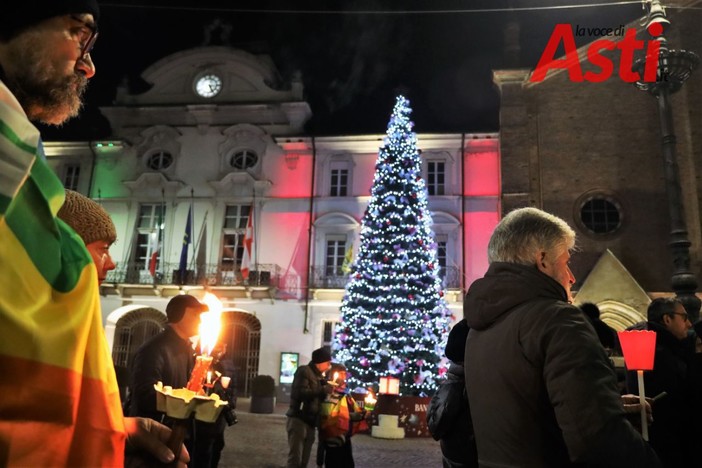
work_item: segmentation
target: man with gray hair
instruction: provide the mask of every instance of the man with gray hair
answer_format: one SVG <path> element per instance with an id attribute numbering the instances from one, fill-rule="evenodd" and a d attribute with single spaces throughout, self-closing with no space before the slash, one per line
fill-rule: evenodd
<path id="1" fill-rule="evenodd" d="M 578 309 L 572 305 L 571 287 L 575 280 L 568 264 L 575 242 L 575 232 L 561 219 L 535 208 L 522 208 L 509 213 L 496 227 L 488 246 L 489 268 L 485 276 L 472 284 L 464 300 L 464 316 L 471 329 L 466 346 L 465 364 L 467 391 L 471 407 L 480 467 L 564 467 L 579 464 L 619 467 L 639 467 L 660 466 L 656 455 L 627 420 L 618 390 L 616 376 L 592 328 Z"/>

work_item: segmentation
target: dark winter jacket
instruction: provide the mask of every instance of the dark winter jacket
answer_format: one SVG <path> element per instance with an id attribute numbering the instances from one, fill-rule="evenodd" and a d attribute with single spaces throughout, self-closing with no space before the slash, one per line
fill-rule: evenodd
<path id="1" fill-rule="evenodd" d="M 441 383 L 437 392 L 432 398 L 427 415 L 428 428 L 434 439 L 440 441 L 444 468 L 478 468 L 478 458 L 471 418 L 470 409 L 465 389 L 464 370 L 462 364 L 451 363 L 447 375 L 447 379 Z"/>
<path id="2" fill-rule="evenodd" d="M 129 411 L 130 416 L 139 416 L 152 418 L 160 421 L 162 416 L 156 409 L 155 391 L 153 385 L 160 380 L 164 386 L 170 386 L 174 388 L 181 388 L 186 386 L 194 361 L 194 354 L 190 341 L 181 337 L 168 325 L 163 331 L 146 342 L 137 350 L 132 368 L 131 381 L 131 401 Z"/>
<path id="3" fill-rule="evenodd" d="M 492 263 L 484 278 L 472 283 L 464 303 L 464 313 L 471 330 L 467 339 L 465 364 L 467 388 L 481 467 L 568 467 L 577 463 L 616 467 L 659 467 L 657 457 L 625 417 L 615 376 L 604 350 L 587 320 L 580 310 L 567 303 L 567 294 L 560 284 L 534 267 L 504 263 Z"/>
<path id="4" fill-rule="evenodd" d="M 654 322 L 644 322 L 629 328 L 635 330 L 648 329 L 656 332 L 656 346 L 653 371 L 644 371 L 645 395 L 651 397 L 667 392 L 666 396 L 654 402 L 652 408 L 653 422 L 649 428 L 649 441 L 666 467 L 684 467 L 699 466 L 700 460 L 698 452 L 699 439 L 702 435 L 699 416 L 695 414 L 697 407 L 692 403 L 700 397 L 696 379 L 692 372 L 696 370 L 692 362 L 694 350 L 688 340 L 679 340 L 662 325 Z M 627 388 L 630 393 L 638 394 L 637 371 L 627 372 Z"/>
<path id="5" fill-rule="evenodd" d="M 295 373 L 291 389 L 290 406 L 286 414 L 289 417 L 294 417 L 300 419 L 310 425 L 317 427 L 319 424 L 321 404 L 326 395 L 323 388 L 324 379 L 322 374 L 312 361 L 308 365 L 299 367 Z"/>

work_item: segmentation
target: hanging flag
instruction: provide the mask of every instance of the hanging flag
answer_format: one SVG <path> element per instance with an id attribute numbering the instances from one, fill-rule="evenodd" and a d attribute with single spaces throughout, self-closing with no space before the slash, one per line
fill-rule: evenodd
<path id="1" fill-rule="evenodd" d="M 5 93 L 0 110 L 0 270 L 0 400 L 0 466 L 124 466 L 125 429 L 114 366 L 109 353 L 100 308 L 98 280 L 94 264 L 81 238 L 56 215 L 64 200 L 64 187 L 46 161 L 37 130 L 7 102 Z"/>
<path id="2" fill-rule="evenodd" d="M 253 242 L 254 238 L 253 223 L 254 210 L 252 205 L 250 212 L 243 241 L 243 246 L 244 248 L 241 265 L 241 273 L 244 280 L 248 280 L 251 265 Z"/>
<path id="3" fill-rule="evenodd" d="M 350 274 L 353 261 L 353 243 L 350 243 L 346 251 L 343 263 L 341 267 L 341 271 L 345 274 Z"/>
<path id="4" fill-rule="evenodd" d="M 151 250 L 151 256 L 149 262 L 148 268 L 150 273 L 152 277 L 155 277 L 158 261 L 160 246 L 159 238 L 160 226 L 155 230 L 157 231 L 150 234 Z"/>
<path id="5" fill-rule="evenodd" d="M 192 204 L 189 209 L 183 240 L 179 266 L 179 274 L 180 284 L 184 284 L 186 281 L 187 264 L 188 256 L 189 245 L 191 244 L 192 232 Z"/>

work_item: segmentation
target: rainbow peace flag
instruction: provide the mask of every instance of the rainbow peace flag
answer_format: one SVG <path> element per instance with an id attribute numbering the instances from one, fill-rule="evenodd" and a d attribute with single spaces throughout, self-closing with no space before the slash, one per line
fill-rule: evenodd
<path id="1" fill-rule="evenodd" d="M 0 82 L 0 466 L 56 466 L 124 466 L 125 429 L 116 379 L 102 324 L 97 277 L 90 256 L 78 234 L 55 216 L 64 200 L 64 188 L 45 161 L 38 132 L 17 108 L 17 103 Z"/>

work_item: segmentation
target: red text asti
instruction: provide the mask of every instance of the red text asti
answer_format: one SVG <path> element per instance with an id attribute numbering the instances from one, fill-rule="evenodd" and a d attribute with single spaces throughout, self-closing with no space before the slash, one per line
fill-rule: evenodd
<path id="1" fill-rule="evenodd" d="M 629 83 L 638 82 L 656 82 L 657 77 L 660 42 L 654 39 L 645 44 L 645 41 L 636 39 L 636 29 L 628 27 L 622 40 L 598 39 L 591 43 L 587 50 L 587 61 L 599 68 L 599 71 L 588 71 L 583 74 L 575 42 L 573 29 L 570 24 L 557 24 L 530 79 L 531 82 L 539 82 L 545 79 L 548 71 L 552 69 L 567 69 L 571 81 L 576 82 L 586 81 L 595 83 L 604 81 L 612 75 L 614 68 L 614 62 L 607 57 L 601 55 L 601 51 L 620 49 L 619 75 L 622 80 Z M 634 52 L 645 48 L 646 58 L 643 80 L 638 72 L 632 70 L 634 59 Z M 651 36 L 656 37 L 663 33 L 662 25 L 653 23 L 648 30 Z M 558 47 L 562 41 L 565 51 L 565 59 L 555 59 Z"/>

